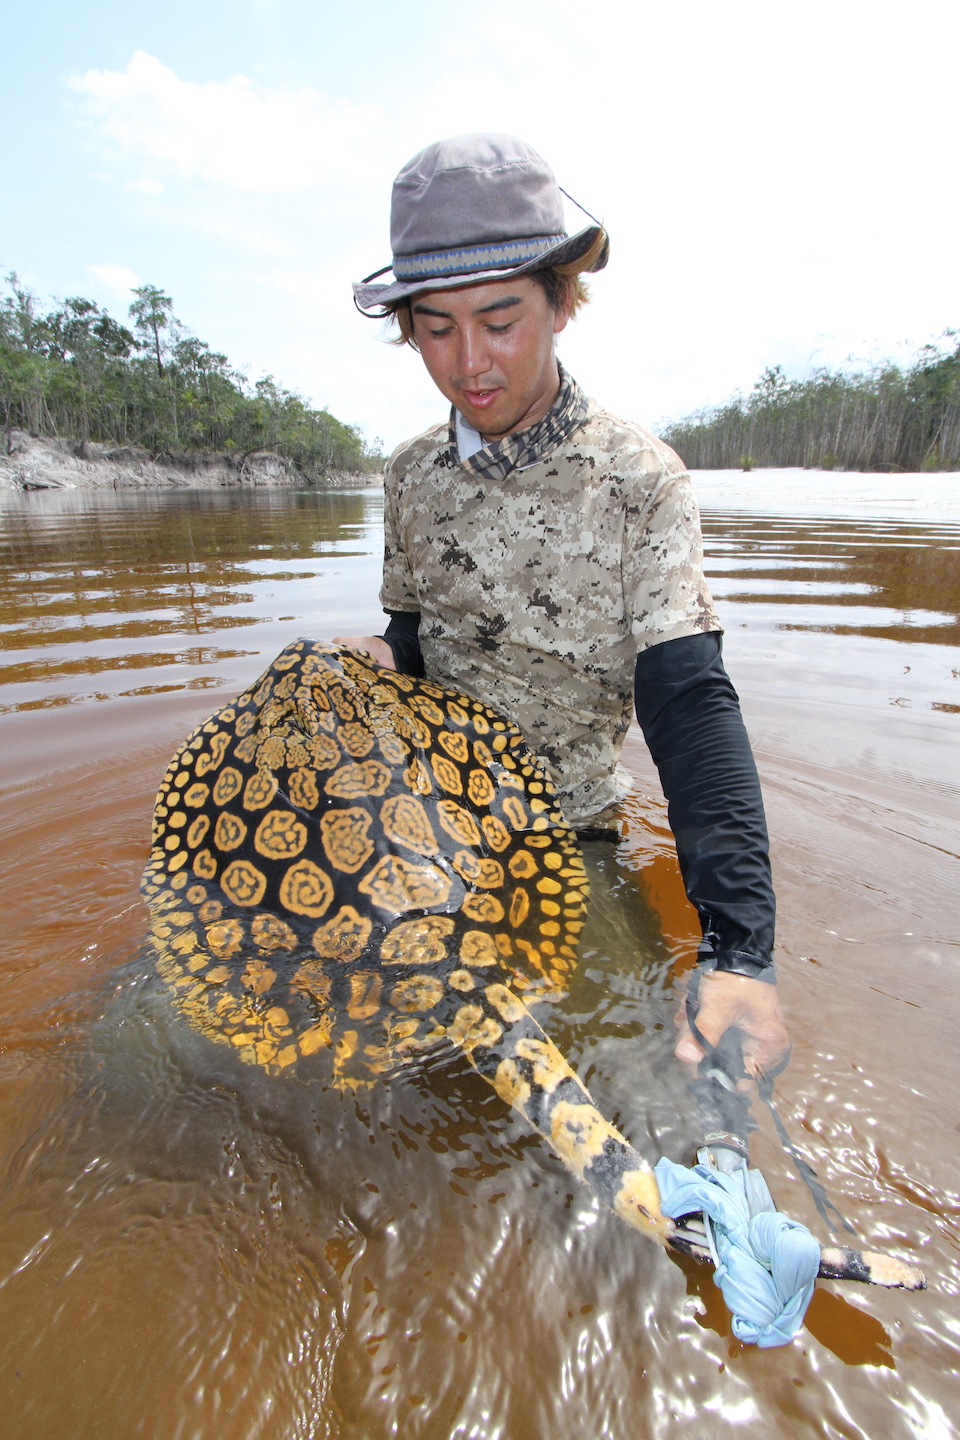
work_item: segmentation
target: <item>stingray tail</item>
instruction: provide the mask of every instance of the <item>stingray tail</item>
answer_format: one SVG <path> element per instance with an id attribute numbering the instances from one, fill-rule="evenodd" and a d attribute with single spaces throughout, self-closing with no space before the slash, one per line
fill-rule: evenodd
<path id="1" fill-rule="evenodd" d="M 658 1186 L 651 1166 L 598 1110 L 585 1087 L 519 997 L 505 984 L 495 983 L 474 990 L 446 1032 L 464 1050 L 473 1066 L 532 1127 L 544 1136 L 568 1170 L 590 1186 L 601 1200 L 627 1223 L 663 1244 L 669 1244 L 676 1224 L 661 1212 Z"/>

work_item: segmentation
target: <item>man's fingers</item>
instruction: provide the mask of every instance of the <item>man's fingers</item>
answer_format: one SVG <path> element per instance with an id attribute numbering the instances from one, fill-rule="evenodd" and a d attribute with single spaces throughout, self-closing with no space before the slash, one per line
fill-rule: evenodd
<path id="1" fill-rule="evenodd" d="M 688 1064 L 699 1064 L 704 1057 L 705 1052 L 695 1039 L 685 1016 L 685 1005 L 681 1005 L 680 1010 L 675 1018 L 675 1023 L 677 1030 L 677 1040 L 675 1046 L 674 1054 L 677 1059 Z"/>
<path id="2" fill-rule="evenodd" d="M 382 668 L 396 670 L 392 647 L 380 636 L 334 636 L 333 640 L 335 644 L 343 645 L 349 648 L 366 651 L 372 654 Z"/>
<path id="3" fill-rule="evenodd" d="M 775 1069 L 789 1053 L 789 1039 L 783 1019 L 776 987 L 763 982 L 732 974 L 714 972 L 701 978 L 695 1022 L 696 1028 L 706 1047 L 715 1048 L 727 1030 L 735 1026 L 740 1035 L 745 1071 L 755 1079 Z M 687 1019 L 686 1006 L 683 1001 L 675 1018 L 677 1030 L 676 1057 L 687 1064 L 698 1064 L 704 1057 L 704 1048 L 698 1042 Z"/>

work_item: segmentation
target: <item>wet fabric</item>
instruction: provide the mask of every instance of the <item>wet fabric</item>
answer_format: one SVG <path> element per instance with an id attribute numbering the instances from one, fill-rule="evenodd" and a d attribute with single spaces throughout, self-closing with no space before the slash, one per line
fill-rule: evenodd
<path id="1" fill-rule="evenodd" d="M 654 437 L 590 403 L 586 422 L 544 459 L 500 478 L 478 476 L 452 456 L 447 425 L 437 426 L 394 452 L 385 472 L 385 561 L 381 603 L 386 611 L 420 613 L 419 641 L 428 678 L 463 690 L 509 714 L 554 777 L 566 816 L 575 826 L 592 820 L 617 799 L 616 763 L 632 713 L 636 654 L 669 639 L 721 628 L 703 575 L 699 515 L 690 480 L 678 456 Z"/>
<path id="2" fill-rule="evenodd" d="M 759 1171 L 749 1171 L 755 1202 L 758 1188 L 767 1207 L 751 1215 L 751 1205 L 744 1187 L 743 1171 L 725 1175 L 698 1164 L 690 1170 L 663 1157 L 654 1167 L 664 1212 L 675 1218 L 699 1212 L 709 1219 L 717 1262 L 714 1278 L 733 1317 L 732 1330 L 739 1340 L 766 1348 L 787 1344 L 798 1333 L 811 1298 L 820 1261 L 820 1245 L 805 1226 L 776 1211 Z"/>
<path id="3" fill-rule="evenodd" d="M 767 829 L 759 780 L 736 693 L 723 665 L 719 634 L 690 636 L 652 648 L 638 656 L 635 689 L 636 712 L 660 776 L 687 895 L 697 910 L 703 933 L 699 957 L 705 966 L 757 978 L 771 978 L 776 908 L 769 857 Z"/>

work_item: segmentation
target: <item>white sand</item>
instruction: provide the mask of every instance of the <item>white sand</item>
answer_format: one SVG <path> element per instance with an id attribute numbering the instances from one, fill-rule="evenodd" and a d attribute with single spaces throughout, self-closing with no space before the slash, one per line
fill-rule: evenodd
<path id="1" fill-rule="evenodd" d="M 901 519 L 960 519 L 960 472 L 905 474 L 886 474 L 808 470 L 800 468 L 770 468 L 745 472 L 738 470 L 692 471 L 692 477 L 700 506 L 704 509 L 731 509 L 773 514 L 874 516 Z"/>

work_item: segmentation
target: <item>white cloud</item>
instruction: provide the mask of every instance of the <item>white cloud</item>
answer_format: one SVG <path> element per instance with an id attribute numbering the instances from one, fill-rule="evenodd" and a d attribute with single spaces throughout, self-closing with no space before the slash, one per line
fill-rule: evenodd
<path id="1" fill-rule="evenodd" d="M 349 283 L 388 261 L 388 209 L 391 178 L 410 154 L 439 136 L 474 129 L 512 130 L 526 137 L 552 161 L 563 186 L 608 223 L 613 240 L 612 264 L 594 283 L 595 304 L 564 334 L 561 352 L 584 387 L 613 409 L 648 424 L 722 400 L 776 362 L 798 375 L 812 365 L 893 354 L 905 336 L 919 344 L 960 319 L 960 273 L 953 254 L 959 217 L 953 174 L 952 66 L 957 22 L 927 0 L 915 0 L 909 24 L 888 0 L 809 0 L 803 11 L 753 0 L 719 8 L 710 0 L 666 8 L 649 0 L 595 0 L 587 21 L 577 0 L 554 0 L 547 35 L 540 0 L 488 0 L 482 31 L 455 11 L 447 39 L 426 48 L 392 42 L 394 84 L 371 103 L 362 90 L 340 96 L 234 79 L 196 83 L 182 80 L 158 59 L 138 51 L 124 71 L 90 71 L 73 81 L 75 102 L 94 139 L 98 169 L 109 165 L 151 235 L 162 234 L 181 276 L 196 277 L 193 299 L 177 303 L 204 334 L 229 336 L 231 354 L 312 396 L 392 444 L 440 411 L 417 359 L 376 343 L 376 327 L 353 313 Z M 908 99 L 922 80 L 923 105 Z"/>
<path id="2" fill-rule="evenodd" d="M 387 117 L 381 106 L 327 99 L 313 90 L 266 89 L 241 74 L 225 82 L 185 82 L 157 58 L 137 50 L 124 71 L 90 70 L 70 80 L 81 114 L 119 160 L 165 172 L 263 194 L 301 191 L 321 183 L 360 184 L 372 158 L 381 152 L 389 134 Z"/>
<path id="3" fill-rule="evenodd" d="M 134 271 L 124 266 L 110 263 L 98 265 L 88 264 L 87 269 L 109 293 L 129 300 L 129 292 L 143 283 Z"/>

